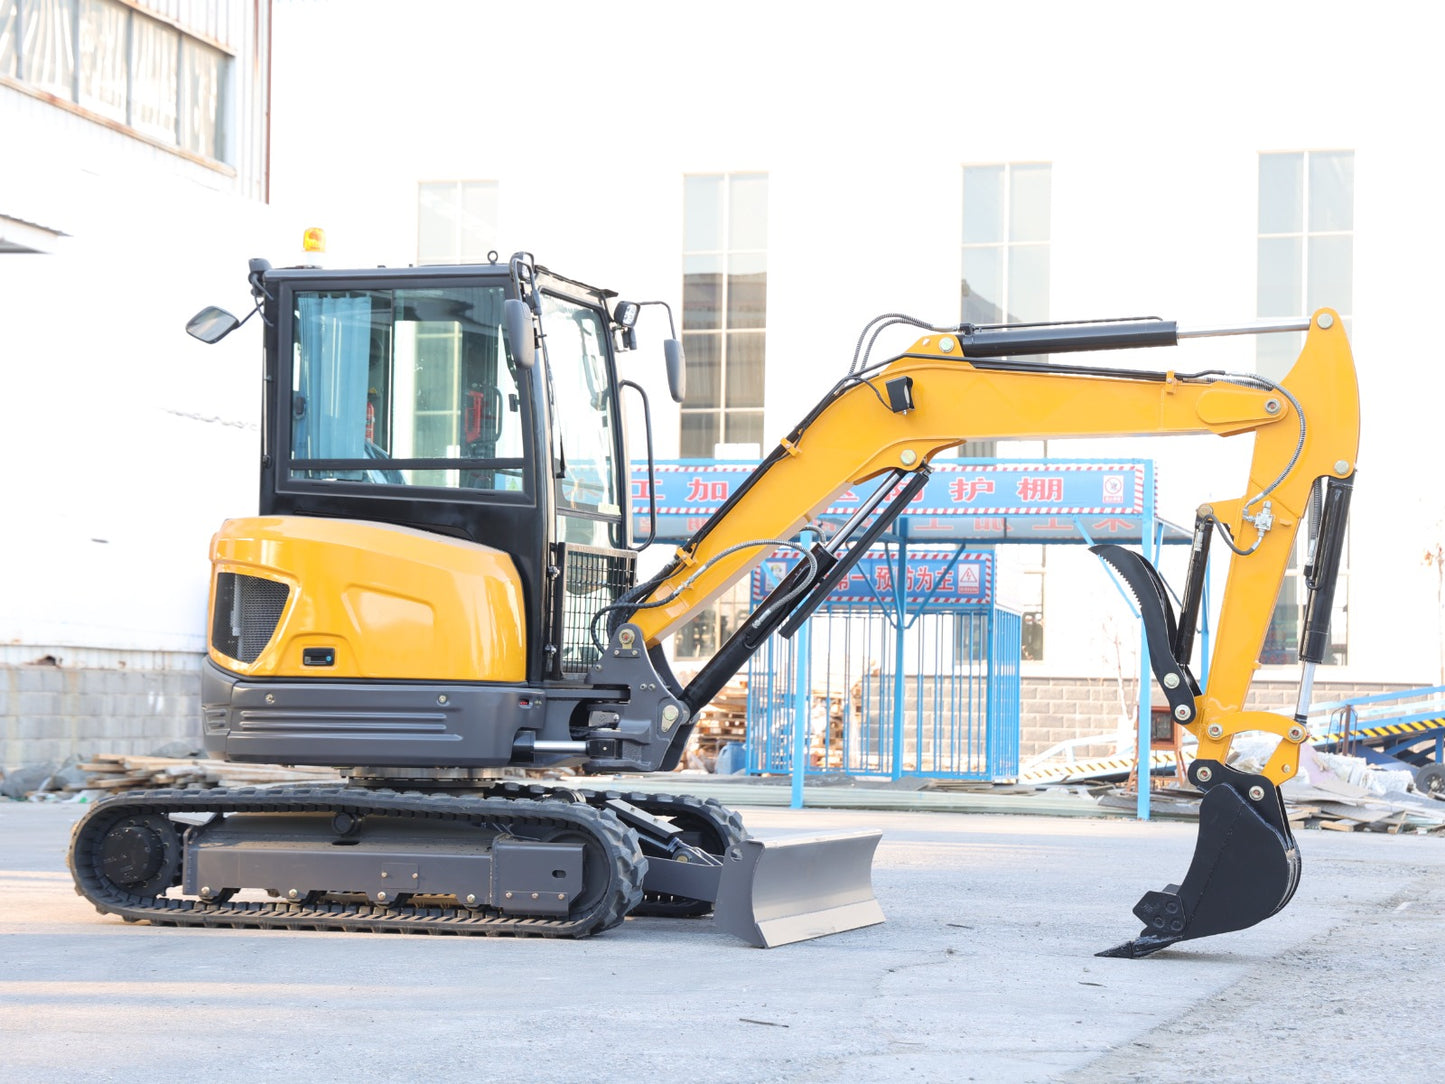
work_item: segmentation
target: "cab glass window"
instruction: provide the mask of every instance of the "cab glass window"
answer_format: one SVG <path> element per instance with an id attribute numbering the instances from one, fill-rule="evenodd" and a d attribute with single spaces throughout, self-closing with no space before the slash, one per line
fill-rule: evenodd
<path id="1" fill-rule="evenodd" d="M 304 480 L 521 492 L 525 484 L 524 402 L 502 325 L 502 287 L 457 287 L 387 290 L 297 291 L 293 310 L 291 434 L 291 477 Z"/>
<path id="2" fill-rule="evenodd" d="M 543 294 L 543 317 L 554 414 L 554 450 L 559 510 L 619 517 L 615 412 L 607 361 L 605 329 L 600 312 L 553 295 Z"/>

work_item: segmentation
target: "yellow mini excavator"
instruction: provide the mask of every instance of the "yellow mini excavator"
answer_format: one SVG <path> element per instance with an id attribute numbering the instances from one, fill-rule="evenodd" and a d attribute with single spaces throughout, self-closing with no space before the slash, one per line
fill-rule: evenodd
<path id="1" fill-rule="evenodd" d="M 1301 356 L 1283 381 L 1216 370 L 1189 373 L 1086 367 L 1063 359 L 1077 352 L 1172 345 L 1193 333 L 1157 318 L 1061 324 L 933 327 L 893 315 L 869 323 L 849 370 L 657 575 L 637 583 L 620 396 L 643 389 L 617 375 L 617 354 L 635 347 L 638 304 L 550 272 L 521 252 L 502 264 L 342 271 L 251 263 L 249 281 L 265 339 L 260 514 L 225 522 L 215 536 L 203 726 L 207 751 L 236 761 L 338 766 L 346 785 L 127 793 L 97 803 L 75 829 L 69 861 L 79 890 L 102 911 L 157 924 L 573 936 L 599 933 L 632 914 L 705 915 L 757 945 L 780 944 L 882 921 L 870 882 L 877 831 L 762 842 L 715 800 L 524 783 L 501 770 L 566 766 L 593 773 L 664 772 L 676 766 L 697 714 L 773 632 L 793 633 L 924 486 L 933 457 L 970 439 L 1165 434 L 1255 435 L 1245 493 L 1201 506 L 1179 613 L 1156 570 L 1132 549 L 1096 548 L 1139 599 L 1153 670 L 1176 722 L 1199 740 L 1189 779 L 1203 792 L 1197 848 L 1183 883 L 1146 894 L 1134 910 L 1146 929 L 1106 955 L 1144 956 L 1178 941 L 1248 927 L 1283 908 L 1298 884 L 1299 858 L 1277 787 L 1297 770 L 1315 665 L 1323 661 L 1358 444 L 1358 389 L 1344 328 L 1329 309 L 1285 329 L 1308 330 Z M 1245 710 L 1245 699 L 1299 528 L 1313 530 L 1298 707 L 1293 717 Z M 802 551 L 803 559 L 686 685 L 669 668 L 664 641 L 779 545 Z M 1190 663 L 1210 542 L 1216 537 L 1233 553 L 1206 687 Z M 1231 740 L 1246 730 L 1277 736 L 1275 751 L 1256 774 L 1230 765 Z M 856 515 L 809 546 L 797 538 L 847 488 L 863 497 Z M 871 363 L 879 331 L 901 320 L 923 333 L 904 354 Z M 212 307 L 187 329 L 211 343 L 245 322 Z M 675 337 L 664 344 L 672 393 L 683 398 L 683 354 Z"/>

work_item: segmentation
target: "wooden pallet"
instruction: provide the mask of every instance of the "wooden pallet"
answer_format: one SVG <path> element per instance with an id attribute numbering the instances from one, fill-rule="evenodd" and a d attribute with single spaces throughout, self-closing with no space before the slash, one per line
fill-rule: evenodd
<path id="1" fill-rule="evenodd" d="M 88 790 L 114 791 L 171 787 L 191 787 L 214 788 L 289 782 L 340 781 L 341 775 L 333 768 L 243 764 L 209 759 L 100 754 L 76 767 L 87 774 L 82 781 L 68 783 L 63 791 L 76 792 Z"/>

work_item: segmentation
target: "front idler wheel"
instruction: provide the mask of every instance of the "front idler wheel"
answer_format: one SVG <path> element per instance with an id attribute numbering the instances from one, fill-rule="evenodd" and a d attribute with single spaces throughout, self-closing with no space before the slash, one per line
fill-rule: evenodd
<path id="1" fill-rule="evenodd" d="M 179 882 L 182 851 L 180 832 L 166 817 L 153 814 L 125 816 L 107 829 L 97 850 L 96 863 L 100 874 L 118 888 L 138 896 L 153 897 L 161 895 Z"/>

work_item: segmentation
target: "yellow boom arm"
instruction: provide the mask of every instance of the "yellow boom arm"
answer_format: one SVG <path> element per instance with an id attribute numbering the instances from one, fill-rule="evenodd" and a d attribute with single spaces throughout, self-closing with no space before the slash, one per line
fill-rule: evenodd
<path id="1" fill-rule="evenodd" d="M 1277 784 L 1296 771 L 1304 728 L 1288 717 L 1243 709 L 1279 590 L 1316 480 L 1353 476 L 1358 445 L 1359 415 L 1355 370 L 1345 332 L 1336 314 L 1324 309 L 1312 316 L 1303 351 L 1280 385 L 1220 374 L 1138 373 L 968 359 L 957 334 L 929 334 L 887 365 L 845 381 L 790 435 L 708 525 L 683 548 L 643 598 L 630 620 L 651 648 L 761 562 L 769 547 L 748 543 L 790 538 L 820 515 L 843 491 L 894 471 L 917 472 L 938 454 L 967 440 L 1187 434 L 1256 435 L 1245 493 L 1212 503 L 1212 513 L 1240 550 L 1231 559 L 1208 680 L 1187 726 L 1199 740 L 1199 758 L 1223 762 L 1234 734 L 1264 730 L 1283 738 L 1262 774 Z"/>

